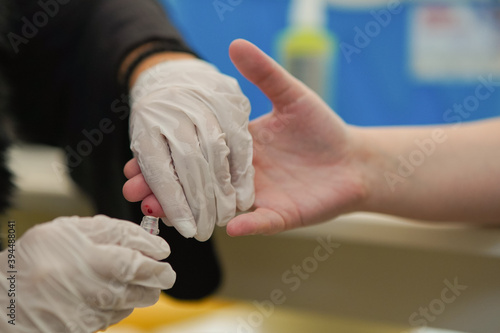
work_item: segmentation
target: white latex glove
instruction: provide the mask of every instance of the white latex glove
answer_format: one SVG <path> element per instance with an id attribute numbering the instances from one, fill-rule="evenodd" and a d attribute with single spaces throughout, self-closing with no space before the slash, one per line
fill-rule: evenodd
<path id="1" fill-rule="evenodd" d="M 249 209 L 254 201 L 252 154 L 252 138 L 248 130 L 248 119 L 250 111 L 249 101 L 242 93 L 236 80 L 220 73 L 215 67 L 202 60 L 190 59 L 164 62 L 141 73 L 131 91 L 132 107 L 130 123 L 131 149 L 135 154 L 146 181 L 161 205 L 166 217 L 162 219 L 167 225 L 172 225 L 185 237 L 194 237 L 202 242 L 211 236 L 215 225 L 224 226 L 235 216 L 236 208 L 242 211 Z"/>
<path id="2" fill-rule="evenodd" d="M 15 297 L 7 297 L 10 288 L 8 260 L 8 251 L 4 250 L 0 254 L 0 301 L 2 310 L 0 312 L 0 331 L 4 333 L 17 332 L 28 333 L 90 333 L 104 329 L 128 316 L 135 307 L 150 306 L 158 301 L 161 289 L 171 288 L 175 280 L 175 273 L 169 264 L 156 261 L 167 257 L 170 253 L 169 246 L 162 238 L 150 235 L 136 224 L 100 215 L 92 218 L 65 217 L 33 227 L 15 243 Z M 10 299 L 15 299 L 15 326 L 7 323 L 11 318 L 5 316 L 11 311 L 6 307 L 11 303 Z"/>

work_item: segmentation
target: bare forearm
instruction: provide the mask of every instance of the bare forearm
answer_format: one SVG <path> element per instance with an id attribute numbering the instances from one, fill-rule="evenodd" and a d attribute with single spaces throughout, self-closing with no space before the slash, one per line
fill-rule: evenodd
<path id="1" fill-rule="evenodd" d="M 365 173 L 367 174 L 368 194 L 363 210 L 385 213 L 419 219 L 453 221 L 463 221 L 483 223 L 500 223 L 500 120 L 490 120 L 458 126 L 450 125 L 427 127 L 412 127 L 355 129 L 363 139 L 367 161 Z"/>

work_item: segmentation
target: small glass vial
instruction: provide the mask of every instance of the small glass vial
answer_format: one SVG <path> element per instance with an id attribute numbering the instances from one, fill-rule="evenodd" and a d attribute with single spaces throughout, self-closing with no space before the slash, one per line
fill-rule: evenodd
<path id="1" fill-rule="evenodd" d="M 159 219 L 158 217 L 148 216 L 144 216 L 141 221 L 140 226 L 149 233 L 154 235 L 158 235 L 159 233 Z"/>

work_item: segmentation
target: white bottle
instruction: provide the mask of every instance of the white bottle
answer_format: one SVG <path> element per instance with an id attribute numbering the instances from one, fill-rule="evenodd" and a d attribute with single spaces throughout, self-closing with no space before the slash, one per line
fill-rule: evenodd
<path id="1" fill-rule="evenodd" d="M 333 95 L 335 88 L 331 79 L 332 67 L 334 64 L 335 44 L 335 39 L 333 35 L 327 28 L 327 5 L 325 0 L 292 0 L 290 5 L 289 18 L 289 26 L 278 36 L 278 61 L 292 74 L 321 96 L 330 106 L 333 102 Z"/>

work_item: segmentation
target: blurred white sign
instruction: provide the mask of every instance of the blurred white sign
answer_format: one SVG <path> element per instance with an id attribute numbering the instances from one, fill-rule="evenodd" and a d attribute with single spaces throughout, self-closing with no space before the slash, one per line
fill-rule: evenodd
<path id="1" fill-rule="evenodd" d="M 500 7 L 484 6 L 440 4 L 417 5 L 410 15 L 410 25 L 409 29 L 410 47 L 409 51 L 410 61 L 410 66 L 415 78 L 426 81 L 455 81 L 459 80 L 466 81 L 476 80 L 479 75 L 487 75 L 500 76 Z"/>

